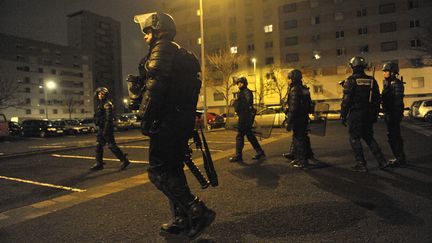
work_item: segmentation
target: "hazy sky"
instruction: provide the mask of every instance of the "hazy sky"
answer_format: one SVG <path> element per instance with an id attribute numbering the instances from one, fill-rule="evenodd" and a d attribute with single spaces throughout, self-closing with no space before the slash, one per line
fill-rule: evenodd
<path id="1" fill-rule="evenodd" d="M 145 54 L 147 50 L 147 46 L 144 41 L 138 25 L 133 22 L 133 16 L 137 14 L 156 11 L 160 8 L 154 3 L 161 2 L 157 0 L 0 0 L 0 33 L 18 36 L 67 46 L 66 15 L 81 10 L 88 10 L 97 14 L 113 18 L 121 23 L 122 54 L 123 70 L 123 77 L 130 73 L 137 74 L 137 66 L 139 61 Z"/>

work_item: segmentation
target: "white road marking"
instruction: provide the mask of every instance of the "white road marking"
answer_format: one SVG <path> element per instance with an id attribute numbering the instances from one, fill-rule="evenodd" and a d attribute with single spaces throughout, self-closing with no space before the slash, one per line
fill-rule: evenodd
<path id="1" fill-rule="evenodd" d="M 148 146 L 132 145 L 119 145 L 120 148 L 125 148 L 140 149 L 147 149 L 150 147 Z M 212 152 L 220 152 L 225 150 L 211 149 L 209 150 Z M 195 148 L 194 148 L 193 150 L 200 150 Z"/>
<path id="2" fill-rule="evenodd" d="M 83 159 L 94 160 L 97 158 L 90 156 L 83 156 L 69 155 L 61 154 L 63 155 L 57 154 L 52 154 L 50 155 L 54 157 L 64 158 L 68 158 Z M 132 163 L 142 164 L 146 164 L 150 163 L 148 161 L 136 160 L 128 160 Z M 107 161 L 116 161 L 120 162 L 120 160 L 119 159 L 109 158 L 105 158 L 102 160 Z"/>
<path id="3" fill-rule="evenodd" d="M 54 145 L 42 145 L 38 146 L 30 146 L 27 148 L 66 148 L 66 146 Z"/>
<path id="4" fill-rule="evenodd" d="M 3 176 L 0 175 L 0 179 L 2 179 L 14 181 L 26 183 L 36 185 L 48 187 L 60 189 L 72 191 L 77 192 L 83 192 L 87 190 L 75 188 L 64 186 L 57 185 L 46 183 L 39 182 L 28 180 L 16 178 Z"/>

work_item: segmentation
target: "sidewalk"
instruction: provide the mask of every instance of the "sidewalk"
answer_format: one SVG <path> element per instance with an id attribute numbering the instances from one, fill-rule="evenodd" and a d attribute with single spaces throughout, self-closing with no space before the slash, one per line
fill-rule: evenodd
<path id="1" fill-rule="evenodd" d="M 220 183 L 219 187 L 200 190 L 198 184 L 188 171 L 186 173 L 192 190 L 217 212 L 216 220 L 201 237 L 199 242 L 430 242 L 432 238 L 432 195 L 430 187 L 432 180 L 431 152 L 419 147 L 419 144 L 432 142 L 429 138 L 419 136 L 403 129 L 407 145 L 407 155 L 410 159 L 411 167 L 387 172 L 377 170 L 375 161 L 371 159 L 370 153 L 366 152 L 370 170 L 368 174 L 354 173 L 348 169 L 353 160 L 345 129 L 338 124 L 330 124 L 327 137 L 311 137 L 313 147 L 317 158 L 329 167 L 312 170 L 292 169 L 280 154 L 289 149 L 290 137 L 285 135 L 265 141 L 263 146 L 268 156 L 266 160 L 255 162 L 250 160 L 253 154 L 248 144 L 244 157 L 245 163 L 229 163 L 227 158 L 235 151 L 231 150 L 215 154 L 215 161 Z M 42 216 L 4 227 L 0 227 L 0 239 L 5 242 L 167 242 L 158 233 L 159 225 L 170 218 L 167 201 L 143 175 L 127 186 L 133 180 L 120 182 L 116 185 L 105 185 L 105 189 L 111 188 L 114 193 L 104 194 L 103 187 L 93 192 L 93 198 L 66 208 L 55 210 Z M 376 136 L 385 153 L 388 154 L 385 133 L 381 123 L 376 130 Z M 184 242 L 184 239 L 169 239 L 168 242 Z M 38 207 L 51 207 L 47 204 Z M 115 190 L 122 186 L 124 190 Z"/>

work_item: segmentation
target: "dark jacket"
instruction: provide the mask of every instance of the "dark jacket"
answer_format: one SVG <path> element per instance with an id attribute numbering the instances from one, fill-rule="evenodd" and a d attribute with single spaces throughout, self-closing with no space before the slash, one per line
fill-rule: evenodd
<path id="1" fill-rule="evenodd" d="M 287 124 L 292 124 L 297 119 L 301 119 L 303 120 L 308 119 L 309 114 L 311 111 L 312 103 L 310 95 L 309 88 L 305 86 L 303 86 L 301 82 L 295 82 L 290 85 L 288 96 L 287 120 Z"/>
<path id="2" fill-rule="evenodd" d="M 392 76 L 384 81 L 384 85 L 382 93 L 382 106 L 384 113 L 396 116 L 402 117 L 403 115 L 404 105 L 403 101 L 404 95 L 404 87 L 403 82 L 396 77 Z"/>
<path id="3" fill-rule="evenodd" d="M 113 131 L 113 106 L 112 102 L 108 100 L 103 100 L 105 101 L 100 101 L 97 107 L 96 111 L 94 115 L 94 119 L 95 125 L 97 125 L 101 131 L 102 130 L 105 133 Z"/>

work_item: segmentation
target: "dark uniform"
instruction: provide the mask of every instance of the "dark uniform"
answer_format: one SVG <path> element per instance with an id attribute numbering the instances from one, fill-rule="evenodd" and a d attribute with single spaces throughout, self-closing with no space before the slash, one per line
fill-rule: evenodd
<path id="1" fill-rule="evenodd" d="M 343 88 L 343 98 L 341 106 L 341 115 L 342 123 L 345 125 L 348 118 L 349 133 L 350 137 L 349 140 L 355 156 L 356 164 L 352 169 L 355 171 L 363 172 L 367 172 L 366 161 L 364 157 L 361 141 L 362 138 L 371 150 L 378 163 L 380 168 L 386 168 L 386 161 L 377 142 L 375 140 L 373 136 L 373 125 L 377 120 L 380 104 L 380 97 L 378 84 L 374 78 L 365 74 L 364 70 L 366 67 L 365 59 L 361 57 L 353 57 L 350 62 L 350 64 L 353 70 L 353 74 L 346 79 Z"/>
<path id="2" fill-rule="evenodd" d="M 234 102 L 234 107 L 239 119 L 237 130 L 236 143 L 236 155 L 229 160 L 232 162 L 243 161 L 242 152 L 244 145 L 244 137 L 245 135 L 257 153 L 252 159 L 260 159 L 265 157 L 265 153 L 259 144 L 256 137 L 253 132 L 252 129 L 256 113 L 256 111 L 253 105 L 253 95 L 251 90 L 247 88 L 247 79 L 244 77 L 242 77 L 237 80 L 237 83 L 243 83 L 243 85 L 240 89 Z"/>
<path id="3" fill-rule="evenodd" d="M 302 73 L 298 70 L 292 70 L 287 77 L 292 81 L 289 88 L 288 98 L 287 119 L 287 130 L 289 131 L 293 130 L 292 151 L 291 155 L 293 159 L 291 163 L 294 167 L 308 167 L 308 159 L 312 157 L 313 155 L 308 134 L 309 113 L 310 113 L 312 105 L 309 88 L 302 84 Z M 289 154 L 284 154 L 284 157 L 289 158 Z"/>
<path id="4" fill-rule="evenodd" d="M 406 160 L 404 151 L 403 146 L 403 141 L 400 130 L 400 123 L 403 117 L 404 105 L 403 101 L 404 95 L 404 86 L 402 81 L 397 78 L 399 72 L 399 68 L 397 64 L 392 62 L 384 64 L 382 71 L 389 71 L 390 77 L 384 79 L 384 87 L 382 93 L 382 106 L 385 116 L 385 121 L 387 126 L 388 136 L 388 141 L 390 145 L 392 151 L 396 159 L 389 160 L 389 166 L 400 166 L 406 164 Z"/>
<path id="5" fill-rule="evenodd" d="M 109 98 L 109 93 L 108 89 L 104 87 L 99 87 L 101 88 L 96 89 L 96 96 L 98 96 L 100 92 L 104 93 L 104 100 L 98 100 L 98 105 L 96 111 L 94 115 L 94 121 L 96 126 L 98 126 L 97 140 L 96 153 L 96 164 L 90 169 L 95 170 L 100 170 L 104 168 L 103 155 L 103 147 L 108 143 L 108 147 L 112 152 L 122 163 L 120 169 L 124 170 L 130 163 L 126 156 L 120 149 L 117 145 L 115 141 L 113 130 L 113 105 Z"/>
<path id="6" fill-rule="evenodd" d="M 152 183 L 168 197 L 174 216 L 173 222 L 161 225 L 161 233 L 178 234 L 185 234 L 191 238 L 195 238 L 208 226 L 212 223 L 215 217 L 215 212 L 207 208 L 201 200 L 191 193 L 183 170 L 185 157 L 188 152 L 188 140 L 192 137 L 195 121 L 196 107 L 201 86 L 201 82 L 199 78 L 200 66 L 195 56 L 172 41 L 175 35 L 175 24 L 171 16 L 164 13 L 155 13 L 140 21 L 144 33 L 152 33 L 153 37 L 147 57 L 142 60 L 139 67 L 141 76 L 134 78 L 135 84 L 128 89 L 132 93 L 131 98 L 136 98 L 135 102 L 141 100 L 140 108 L 140 114 L 142 118 L 142 133 L 150 137 L 149 160 L 148 176 Z M 141 89 L 142 93 L 135 93 Z"/>

